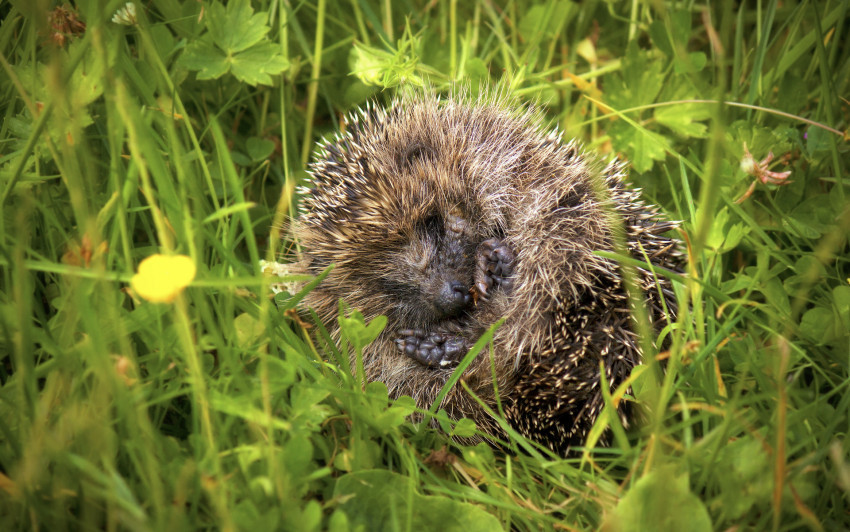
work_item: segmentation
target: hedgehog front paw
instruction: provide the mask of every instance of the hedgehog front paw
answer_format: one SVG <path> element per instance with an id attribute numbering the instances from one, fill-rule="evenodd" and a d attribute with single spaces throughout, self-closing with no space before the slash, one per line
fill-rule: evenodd
<path id="1" fill-rule="evenodd" d="M 429 333 L 421 329 L 400 330 L 395 342 L 400 351 L 426 367 L 445 368 L 455 365 L 467 350 L 465 342 L 460 338 L 449 334 L 433 332 Z"/>
<path id="2" fill-rule="evenodd" d="M 486 300 L 494 288 L 500 287 L 504 290 L 510 290 L 513 285 L 512 275 L 514 267 L 515 255 L 508 245 L 499 239 L 493 238 L 482 242 L 477 249 L 477 261 L 474 279 L 475 283 L 475 288 L 479 296 Z"/>

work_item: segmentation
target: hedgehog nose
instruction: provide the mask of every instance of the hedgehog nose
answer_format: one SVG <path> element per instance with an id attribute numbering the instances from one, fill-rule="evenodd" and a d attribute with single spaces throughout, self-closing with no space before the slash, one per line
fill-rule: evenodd
<path id="1" fill-rule="evenodd" d="M 434 303 L 438 310 L 445 316 L 453 316 L 459 313 L 470 303 L 471 295 L 467 286 L 460 282 L 455 280 L 451 280 L 444 283 L 436 297 Z"/>

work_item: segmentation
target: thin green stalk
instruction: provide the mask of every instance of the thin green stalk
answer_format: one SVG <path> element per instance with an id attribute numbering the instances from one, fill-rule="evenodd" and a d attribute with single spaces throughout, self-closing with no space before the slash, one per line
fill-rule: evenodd
<path id="1" fill-rule="evenodd" d="M 116 80 L 115 90 L 116 108 L 126 128 L 127 136 L 127 145 L 142 181 L 142 192 L 151 210 L 153 221 L 156 228 L 160 247 L 169 252 L 173 250 L 173 242 L 163 214 L 158 205 L 157 195 L 152 185 L 145 156 L 142 150 L 137 127 L 136 116 L 131 116 L 129 110 L 137 107 L 129 96 L 123 81 Z"/>
<path id="2" fill-rule="evenodd" d="M 358 28 L 359 33 L 361 42 L 368 45 L 371 41 L 364 19 L 362 11 L 359 4 L 359 0 L 351 0 L 352 9 L 355 15 L 356 24 Z"/>
<path id="3" fill-rule="evenodd" d="M 387 39 L 390 43 L 394 42 L 393 20 L 392 15 L 392 0 L 384 0 L 383 7 L 383 28 L 386 35 Z"/>
<path id="4" fill-rule="evenodd" d="M 139 33 L 148 58 L 152 58 L 154 66 L 160 75 L 160 81 L 164 83 L 168 94 L 173 97 L 173 102 L 192 144 L 193 148 L 198 156 L 197 160 L 201 167 L 208 189 L 210 197 L 216 210 L 220 209 L 221 207 L 214 183 L 201 147 L 179 92 L 175 88 L 167 68 L 163 63 L 152 40 L 146 28 L 138 26 Z"/>
<path id="5" fill-rule="evenodd" d="M 308 100 L 307 109 L 305 117 L 305 130 L 302 148 L 301 159 L 301 163 L 306 166 L 311 152 L 313 143 L 312 132 L 317 99 L 319 78 L 321 71 L 323 43 L 326 7 L 327 0 L 319 0 L 317 10 L 316 33 L 310 83 L 308 91 Z"/>
<path id="6" fill-rule="evenodd" d="M 450 0 L 450 30 L 449 34 L 450 42 L 450 74 L 452 80 L 456 80 L 458 75 L 457 66 L 457 0 Z"/>

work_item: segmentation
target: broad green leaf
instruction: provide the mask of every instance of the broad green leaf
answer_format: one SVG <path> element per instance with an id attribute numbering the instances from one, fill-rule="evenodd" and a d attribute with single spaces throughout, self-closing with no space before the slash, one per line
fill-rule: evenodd
<path id="1" fill-rule="evenodd" d="M 706 508 L 699 498 L 690 491 L 687 473 L 676 474 L 671 466 L 654 470 L 639 480 L 635 484 L 618 503 L 612 515 L 608 517 L 603 525 L 603 531 L 640 532 L 644 531 L 663 532 L 708 532 L 712 531 L 712 524 Z"/>
<path id="2" fill-rule="evenodd" d="M 267 85 L 272 85 L 272 75 L 276 75 L 288 68 L 289 64 L 280 53 L 280 48 L 277 44 L 270 42 L 263 42 L 241 52 L 234 54 L 230 59 L 231 66 L 233 75 L 238 79 L 253 86 L 258 84 Z"/>
<path id="3" fill-rule="evenodd" d="M 272 153 L 274 149 L 274 143 L 271 141 L 266 139 L 255 137 L 251 137 L 246 140 L 246 150 L 250 158 L 255 162 L 261 161 L 267 159 Z"/>
<path id="4" fill-rule="evenodd" d="M 606 93 L 608 102 L 616 109 L 625 109 L 647 105 L 654 103 L 664 84 L 666 76 L 662 74 L 663 68 L 663 61 L 648 57 L 647 53 L 640 50 L 635 46 L 630 46 L 627 55 L 623 60 L 622 77 L 611 84 L 611 88 Z"/>
<path id="5" fill-rule="evenodd" d="M 228 72 L 232 73 L 238 80 L 251 85 L 263 84 L 272 85 L 272 76 L 278 74 L 289 67 L 289 62 L 281 55 L 279 45 L 263 39 L 270 29 L 264 24 L 268 14 L 262 12 L 254 14 L 250 4 L 245 0 L 229 2 L 226 8 L 219 3 L 213 3 L 208 10 L 207 21 L 208 32 L 198 40 L 189 44 L 180 59 L 181 64 L 188 69 L 198 71 L 197 78 L 201 80 L 217 79 Z"/>
<path id="6" fill-rule="evenodd" d="M 92 46 L 86 49 L 77 41 L 70 45 L 67 51 L 63 50 L 57 51 L 59 60 L 48 66 L 41 63 L 31 63 L 24 67 L 17 67 L 16 71 L 24 88 L 30 91 L 38 103 L 43 104 L 50 102 L 54 103 L 54 108 L 47 128 L 53 140 L 75 144 L 79 139 L 72 138 L 75 134 L 94 122 L 87 108 L 103 94 L 104 61 Z M 73 58 L 82 53 L 82 58 L 72 74 L 68 77 L 66 86 L 59 86 L 56 79 L 62 79 L 65 73 L 57 71 L 57 64 L 71 64 Z"/>
<path id="7" fill-rule="evenodd" d="M 338 479 L 334 491 L 334 500 L 341 501 L 340 507 L 346 514 L 354 527 L 361 526 L 368 530 L 434 530 L 464 532 L 490 532 L 503 530 L 497 518 L 474 505 L 440 496 L 427 496 L 418 493 L 413 479 L 385 470 L 365 470 L 344 475 Z"/>
<path id="8" fill-rule="evenodd" d="M 764 127 L 745 121 L 736 121 L 728 128 L 728 141 L 739 154 L 739 158 L 744 154 L 743 146 L 746 145 L 756 161 L 762 160 L 770 151 L 777 157 L 793 148 L 784 131 Z"/>
<path id="9" fill-rule="evenodd" d="M 834 288 L 832 292 L 834 302 L 840 318 L 842 322 L 846 327 L 846 331 L 850 334 L 850 286 L 842 285 Z"/>
<path id="10" fill-rule="evenodd" d="M 466 418 L 461 418 L 457 423 L 452 431 L 452 435 L 459 437 L 471 437 L 475 434 L 476 426 L 474 421 L 470 419 Z"/>
<path id="11" fill-rule="evenodd" d="M 368 423 L 381 434 L 385 434 L 389 431 L 401 425 L 405 420 L 415 409 L 415 402 L 410 396 L 403 396 L 397 400 L 388 408 L 376 415 L 374 411 L 371 412 L 371 416 L 366 419 Z"/>
<path id="12" fill-rule="evenodd" d="M 721 249 L 726 238 L 726 225 L 729 220 L 729 213 L 728 209 L 724 207 L 714 214 L 706 239 L 705 243 L 707 247 L 717 250 Z M 702 209 L 698 209 L 698 217 L 702 215 Z"/>
<path id="13" fill-rule="evenodd" d="M 623 121 L 618 121 L 612 125 L 610 131 L 612 142 L 617 150 L 625 152 L 635 170 L 642 173 L 651 169 L 655 161 L 664 160 L 669 145 L 666 138 L 656 133 L 643 128 L 639 129 Z"/>
<path id="14" fill-rule="evenodd" d="M 831 145 L 831 141 L 830 138 L 833 134 L 819 127 L 810 126 L 806 132 L 805 136 L 806 142 L 806 149 L 809 155 L 813 157 L 829 150 Z"/>
<path id="15" fill-rule="evenodd" d="M 250 499 L 242 499 L 232 510 L 232 518 L 247 530 L 274 530 L 278 528 L 279 520 L 279 512 L 274 509 L 270 509 L 261 513 Z"/>
<path id="16" fill-rule="evenodd" d="M 241 347 L 246 348 L 253 347 L 256 342 L 265 336 L 265 324 L 259 320 L 247 313 L 243 313 L 234 318 L 234 326 L 238 342 Z"/>
<path id="17" fill-rule="evenodd" d="M 359 311 L 352 310 L 349 317 L 345 317 L 340 314 L 339 321 L 340 327 L 343 334 L 352 344 L 357 349 L 361 349 L 373 341 L 380 333 L 386 325 L 387 319 L 384 315 L 374 318 L 367 326 L 362 315 Z"/>
<path id="18" fill-rule="evenodd" d="M 464 73 L 469 80 L 483 80 L 487 79 L 489 75 L 489 71 L 484 61 L 477 57 L 472 57 L 465 62 L 464 67 Z"/>
<path id="19" fill-rule="evenodd" d="M 668 32 L 668 25 L 660 18 L 653 21 L 648 28 L 648 33 L 651 40 L 663 53 L 669 57 L 673 56 L 674 52 L 670 34 Z"/>
<path id="20" fill-rule="evenodd" d="M 772 477 L 770 473 L 770 462 L 767 455 L 764 451 L 763 443 L 751 436 L 731 441 L 722 451 L 717 463 L 727 464 L 725 474 L 721 476 L 723 483 L 721 493 L 725 511 L 735 518 L 741 517 L 751 508 L 770 499 L 772 492 Z"/>
<path id="21" fill-rule="evenodd" d="M 212 3 L 208 10 L 207 27 L 215 44 L 229 55 L 245 50 L 259 43 L 268 32 L 269 28 L 265 23 L 268 14 L 262 12 L 254 14 L 253 10 L 248 0 L 230 0 L 226 7 L 217 2 Z"/>
<path id="22" fill-rule="evenodd" d="M 312 461 L 314 452 L 313 445 L 309 437 L 303 434 L 299 434 L 292 437 L 283 445 L 282 458 L 284 469 L 291 479 L 303 482 L 303 477 L 308 474 L 314 465 Z"/>
<path id="23" fill-rule="evenodd" d="M 801 237 L 814 239 L 829 231 L 833 228 L 835 214 L 832 211 L 829 204 L 823 196 L 814 196 L 797 205 L 790 213 L 785 214 L 782 218 L 782 225 Z"/>
<path id="24" fill-rule="evenodd" d="M 801 335 L 814 342 L 820 344 L 826 340 L 827 334 L 831 328 L 833 320 L 833 313 L 830 309 L 819 306 L 805 312 L 800 323 L 799 330 Z"/>
<path id="25" fill-rule="evenodd" d="M 705 53 L 701 52 L 691 52 L 681 57 L 677 57 L 674 61 L 674 71 L 678 74 L 686 74 L 699 72 L 704 68 L 707 63 L 707 57 Z"/>
<path id="26" fill-rule="evenodd" d="M 328 532 L 348 532 L 351 528 L 346 514 L 342 510 L 336 509 L 331 515 L 328 521 Z"/>
<path id="27" fill-rule="evenodd" d="M 197 79 L 202 80 L 217 79 L 229 71 L 230 66 L 219 49 L 211 43 L 203 40 L 199 40 L 188 45 L 180 59 L 181 62 L 187 69 L 199 71 L 197 75 Z"/>
<path id="28" fill-rule="evenodd" d="M 824 272 L 824 268 L 822 263 L 818 259 L 811 255 L 805 255 L 797 260 L 793 268 L 795 274 L 785 279 L 783 283 L 785 289 L 789 294 L 794 295 L 799 288 L 810 278 L 818 278 L 822 276 Z"/>
<path id="29" fill-rule="evenodd" d="M 780 280 L 775 276 L 764 281 L 760 289 L 765 296 L 770 306 L 776 311 L 786 316 L 790 314 L 790 304 L 789 297 Z"/>
<path id="30" fill-rule="evenodd" d="M 680 135 L 701 138 L 706 136 L 707 126 L 696 121 L 708 118 L 707 106 L 701 105 L 686 105 L 681 105 L 661 107 L 655 111 L 655 117 L 658 122 Z"/>
<path id="31" fill-rule="evenodd" d="M 519 24 L 519 31 L 521 36 L 527 41 L 532 39 L 541 31 L 544 38 L 552 38 L 557 36 L 565 23 L 577 10 L 577 5 L 572 2 L 556 2 L 540 5 L 536 5 L 527 10 L 522 17 Z"/>
<path id="32" fill-rule="evenodd" d="M 328 406 L 321 403 L 330 393 L 324 389 L 306 386 L 296 386 L 291 389 L 290 398 L 292 410 L 292 415 L 288 418 L 292 423 L 293 430 L 310 431 L 315 431 L 331 412 Z"/>

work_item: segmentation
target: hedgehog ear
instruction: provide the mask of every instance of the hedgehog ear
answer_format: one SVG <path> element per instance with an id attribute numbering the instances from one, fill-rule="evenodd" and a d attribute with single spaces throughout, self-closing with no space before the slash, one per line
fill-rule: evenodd
<path id="1" fill-rule="evenodd" d="M 370 165 L 368 159 L 364 156 L 362 156 L 357 159 L 357 162 L 360 166 L 363 173 L 366 174 L 370 173 Z"/>
<path id="2" fill-rule="evenodd" d="M 401 155 L 398 162 L 400 167 L 405 168 L 411 167 L 418 161 L 430 161 L 434 156 L 434 149 L 428 145 L 420 142 L 416 142 L 407 146 Z"/>

